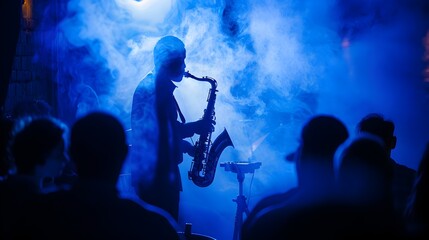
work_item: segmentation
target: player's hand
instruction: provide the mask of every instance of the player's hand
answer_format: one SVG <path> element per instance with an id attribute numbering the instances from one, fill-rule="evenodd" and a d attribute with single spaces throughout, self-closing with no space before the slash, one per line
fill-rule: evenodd
<path id="1" fill-rule="evenodd" d="M 207 120 L 201 119 L 203 120 L 199 120 L 193 123 L 193 130 L 195 133 L 200 135 L 204 133 L 213 132 L 214 130 L 214 126 L 216 123 L 215 121 L 210 119 L 211 120 Z"/>

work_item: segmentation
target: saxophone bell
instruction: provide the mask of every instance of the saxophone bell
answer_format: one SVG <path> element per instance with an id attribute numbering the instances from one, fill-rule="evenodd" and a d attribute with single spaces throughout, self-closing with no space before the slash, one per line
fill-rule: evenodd
<path id="1" fill-rule="evenodd" d="M 188 173 L 189 178 L 193 181 L 194 184 L 200 187 L 206 187 L 213 183 L 217 167 L 217 164 L 222 153 L 226 147 L 230 146 L 234 148 L 234 145 L 226 129 L 224 129 L 218 136 L 211 145 L 210 149 L 207 155 L 205 160 L 199 163 L 195 162 L 195 159 L 191 166 L 191 170 Z"/>

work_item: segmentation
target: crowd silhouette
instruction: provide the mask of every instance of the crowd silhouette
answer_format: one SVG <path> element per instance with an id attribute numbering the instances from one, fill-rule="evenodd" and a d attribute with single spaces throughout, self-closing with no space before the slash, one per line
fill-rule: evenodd
<path id="1" fill-rule="evenodd" d="M 10 148 L 16 168 L 16 173 L 6 177 L 1 184 L 1 239 L 87 239 L 179 239 L 177 226 L 171 216 L 161 209 L 133 199 L 122 198 L 115 187 L 124 162 L 128 153 L 128 146 L 124 129 L 122 124 L 115 116 L 102 112 L 92 112 L 77 120 L 72 126 L 69 139 L 70 143 L 67 151 L 65 141 L 62 137 L 65 131 L 62 124 L 52 118 L 30 118 L 16 136 L 12 135 Z M 65 166 L 66 152 L 70 154 L 70 160 L 75 163 L 77 176 L 77 180 L 71 183 L 70 188 L 59 188 L 60 184 L 55 181 L 50 182 L 52 186 L 45 184 L 43 180 L 49 177 L 54 178 L 60 175 L 60 171 Z M 21 119 L 15 123 L 21 125 Z M 52 190 L 53 185 L 58 188 Z"/>
<path id="2" fill-rule="evenodd" d="M 332 116 L 315 116 L 303 127 L 299 150 L 291 157 L 296 163 L 298 178 L 298 186 L 283 194 L 272 195 L 259 201 L 249 215 L 242 229 L 241 239 L 299 239 L 318 238 L 335 239 L 385 237 L 400 239 L 418 239 L 427 237 L 426 225 L 428 220 L 421 216 L 417 216 L 416 212 L 423 213 L 421 209 L 415 212 L 415 208 L 425 206 L 421 204 L 417 205 L 417 199 L 421 199 L 423 194 L 417 190 L 418 183 L 422 184 L 422 177 L 414 178 L 413 170 L 398 164 L 391 157 L 390 153 L 394 146 L 394 141 L 387 141 L 395 138 L 393 133 L 394 127 L 393 121 L 385 120 L 380 114 L 371 114 L 364 117 L 357 127 L 357 135 L 350 136 L 341 121 Z M 306 146 L 306 138 L 313 142 L 312 147 Z M 427 152 L 421 162 L 423 166 Z M 420 191 L 428 191 L 423 189 L 419 187 Z M 414 191 L 411 190 L 414 182 Z"/>
<path id="3" fill-rule="evenodd" d="M 252 232 L 257 220 L 268 211 L 274 208 L 281 207 L 287 207 L 298 204 L 307 204 L 308 201 L 318 201 L 328 196 L 333 189 L 334 181 L 333 157 L 338 146 L 348 138 L 349 134 L 347 128 L 340 120 L 333 116 L 327 115 L 318 115 L 308 121 L 304 126 L 301 133 L 300 144 L 296 151 L 287 156 L 287 160 L 295 162 L 298 182 L 297 186 L 283 193 L 271 195 L 260 200 L 252 210 L 244 223 L 242 228 L 243 238 L 248 238 L 247 234 L 255 236 Z"/>
<path id="4" fill-rule="evenodd" d="M 95 111 L 82 116 L 69 127 L 60 120 L 50 115 L 33 113 L 17 118 L 3 118 L 2 123 L 2 179 L 0 183 L 1 239 L 31 238 L 82 238 L 185 239 L 177 220 L 171 213 L 138 197 L 125 197 L 120 195 L 116 187 L 121 170 L 129 152 L 129 146 L 122 122 L 111 113 Z M 423 154 L 417 171 L 396 163 L 391 157 L 391 152 L 395 145 L 394 123 L 377 114 L 371 114 L 362 118 L 356 127 L 356 134 L 352 135 L 342 121 L 335 116 L 319 114 L 313 116 L 302 126 L 299 149 L 286 156 L 286 161 L 293 161 L 296 166 L 298 185 L 282 193 L 268 196 L 260 200 L 250 212 L 242 226 L 240 239 L 262 239 L 278 237 L 294 239 L 312 237 L 324 237 L 332 239 L 342 239 L 356 236 L 365 237 L 391 237 L 405 239 L 421 239 L 427 237 L 428 231 L 427 182 L 429 143 Z M 64 177 L 68 173 L 66 166 L 73 169 L 75 175 L 66 181 Z"/>

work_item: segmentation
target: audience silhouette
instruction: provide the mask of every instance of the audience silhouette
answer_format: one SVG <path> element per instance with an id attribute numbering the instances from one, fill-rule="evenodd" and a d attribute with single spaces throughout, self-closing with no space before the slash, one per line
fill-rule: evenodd
<path id="1" fill-rule="evenodd" d="M 78 178 L 70 188 L 61 188 L 55 181 L 61 174 L 67 161 L 68 128 L 62 121 L 44 114 L 13 119 L 2 119 L 2 180 L 0 184 L 0 218 L 1 222 L 0 237 L 4 239 L 25 238 L 64 238 L 68 239 L 85 238 L 175 239 L 186 237 L 178 231 L 177 222 L 166 209 L 144 202 L 142 196 L 119 195 L 116 185 L 129 149 L 123 124 L 114 116 L 105 112 L 96 111 L 82 116 L 71 127 L 69 152 L 71 159 L 77 170 Z M 395 162 L 391 157 L 391 150 L 395 148 L 394 124 L 377 114 L 369 114 L 358 123 L 356 136 L 351 139 L 345 125 L 336 116 L 319 114 L 312 117 L 302 127 L 299 148 L 285 158 L 295 161 L 298 181 L 297 186 L 285 192 L 268 196 L 259 201 L 247 217 L 241 229 L 241 239 L 287 238 L 291 239 L 317 237 L 333 239 L 383 237 L 393 237 L 397 239 L 422 239 L 428 236 L 429 216 L 427 201 L 427 179 L 429 152 L 429 143 L 426 147 L 415 178 L 412 170 Z M 5 163 L 9 160 L 13 163 L 12 168 Z"/>
<path id="2" fill-rule="evenodd" d="M 55 118 L 53 114 L 52 108 L 49 103 L 42 99 L 25 99 L 17 102 L 12 109 L 11 114 L 8 118 L 13 121 L 18 121 L 23 118 L 38 118 L 42 117 Z M 62 187 L 67 187 L 75 182 L 76 176 L 76 172 L 75 167 L 72 161 L 67 161 L 62 172 L 60 176 L 57 176 L 52 179 L 51 178 L 51 182 Z M 62 120 L 61 119 L 61 124 L 69 126 L 71 125 Z"/>
<path id="3" fill-rule="evenodd" d="M 354 203 L 357 205 L 364 204 L 377 204 L 381 202 L 380 206 L 392 209 L 393 206 L 391 202 L 392 198 L 389 188 L 392 180 L 393 171 L 392 167 L 389 163 L 389 159 L 384 149 L 384 142 L 377 136 L 369 134 L 360 134 L 355 138 L 351 139 L 338 149 L 338 154 L 335 160 L 335 166 L 337 181 L 338 192 L 341 199 L 347 202 Z M 390 204 L 385 204 L 386 202 Z"/>
<path id="4" fill-rule="evenodd" d="M 66 136 L 68 129 L 62 122 L 54 118 L 48 117 L 39 117 L 35 118 L 24 118 L 16 122 L 13 128 L 9 149 L 13 162 L 14 168 L 10 167 L 8 174 L 4 181 L 0 182 L 0 191 L 1 235 L 6 238 L 10 237 L 10 231 L 19 218 L 28 213 L 24 209 L 24 206 L 34 200 L 38 195 L 59 190 L 57 185 L 53 184 L 52 178 L 60 175 L 65 163 L 68 161 L 65 150 L 66 146 Z"/>
<path id="5" fill-rule="evenodd" d="M 68 128 L 63 122 L 55 118 L 46 116 L 48 117 L 35 117 L 23 118 L 15 122 L 15 128 L 12 136 L 10 149 L 16 169 L 16 175 L 11 175 L 8 179 L 17 178 L 26 178 L 31 175 L 31 181 L 35 186 L 34 190 L 42 192 L 50 192 L 46 187 L 52 187 L 56 188 L 55 184 L 45 185 L 55 177 L 60 176 L 69 159 L 66 152 Z"/>
<path id="6" fill-rule="evenodd" d="M 346 127 L 340 120 L 333 116 L 329 115 L 316 115 L 309 120 L 304 126 L 301 133 L 301 141 L 297 151 L 293 153 L 297 171 L 298 181 L 298 186 L 284 193 L 268 196 L 260 201 L 251 212 L 243 225 L 242 232 L 242 239 L 258 239 L 276 237 L 278 232 L 286 222 L 288 214 L 292 214 L 289 209 L 308 207 L 319 202 L 324 202 L 332 196 L 334 189 L 335 178 L 333 166 L 333 158 L 337 148 L 350 136 Z"/>
<path id="7" fill-rule="evenodd" d="M 357 132 L 371 133 L 381 138 L 385 144 L 385 150 L 390 160 L 393 170 L 393 176 L 391 189 L 394 196 L 394 207 L 398 215 L 402 216 L 407 203 L 408 196 L 410 195 L 413 184 L 415 180 L 416 171 L 404 165 L 397 163 L 391 156 L 391 152 L 396 146 L 397 139 L 394 133 L 395 127 L 394 122 L 390 120 L 386 120 L 382 115 L 375 113 L 371 113 L 362 118 L 357 127 Z"/>
<path id="8" fill-rule="evenodd" d="M 243 239 L 308 239 L 312 238 L 337 239 L 383 237 L 393 237 L 401 240 L 406 237 L 401 220 L 396 218 L 393 209 L 391 192 L 389 188 L 392 177 L 392 170 L 389 159 L 384 150 L 384 143 L 378 137 L 368 134 L 347 141 L 338 148 L 335 159 L 335 171 L 336 181 L 334 194 L 322 200 L 297 199 L 296 203 L 291 204 L 291 202 L 266 209 L 260 213 L 249 232 L 243 235 Z"/>
<path id="9" fill-rule="evenodd" d="M 383 236 L 387 237 L 404 238 L 405 235 L 402 218 L 395 213 L 394 198 L 390 187 L 394 176 L 394 170 L 387 153 L 384 141 L 376 135 L 365 133 L 361 133 L 341 146 L 338 150 L 335 160 L 335 168 L 337 179 L 337 205 L 334 209 L 332 216 L 336 218 L 335 221 L 342 225 L 339 237 L 351 237 L 355 236 L 368 237 L 378 237 Z"/>
<path id="10" fill-rule="evenodd" d="M 38 201 L 30 208 L 34 214 L 21 223 L 17 236 L 21 237 L 81 239 L 178 239 L 179 237 L 173 221 L 167 214 L 150 205 L 119 197 L 116 187 L 116 183 L 124 161 L 128 153 L 125 131 L 120 121 L 112 115 L 102 112 L 92 112 L 77 120 L 71 129 L 70 156 L 77 166 L 78 180 L 70 190 L 57 192 L 45 196 Z"/>

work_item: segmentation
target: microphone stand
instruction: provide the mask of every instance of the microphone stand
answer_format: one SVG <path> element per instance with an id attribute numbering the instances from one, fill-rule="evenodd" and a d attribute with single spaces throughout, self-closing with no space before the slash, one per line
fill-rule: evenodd
<path id="1" fill-rule="evenodd" d="M 250 163 L 246 162 L 228 162 L 224 163 L 220 163 L 220 167 L 225 167 L 225 170 L 233 172 L 237 174 L 237 179 L 239 183 L 239 194 L 236 199 L 232 200 L 237 203 L 237 207 L 235 217 L 233 240 L 237 240 L 240 239 L 241 228 L 243 223 L 243 214 L 249 215 L 249 211 L 248 206 L 246 201 L 247 199 L 243 194 L 243 184 L 245 176 L 245 173 L 254 173 L 254 170 L 261 166 L 261 162 Z"/>

